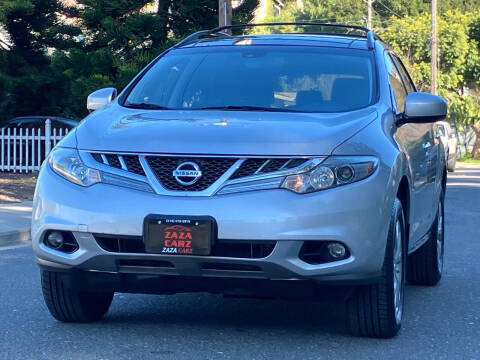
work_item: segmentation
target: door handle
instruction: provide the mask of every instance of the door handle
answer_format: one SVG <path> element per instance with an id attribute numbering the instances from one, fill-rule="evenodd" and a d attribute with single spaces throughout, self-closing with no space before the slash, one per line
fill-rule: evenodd
<path id="1" fill-rule="evenodd" d="M 423 149 L 429 149 L 432 145 L 428 140 L 426 143 L 425 141 L 422 145 Z"/>

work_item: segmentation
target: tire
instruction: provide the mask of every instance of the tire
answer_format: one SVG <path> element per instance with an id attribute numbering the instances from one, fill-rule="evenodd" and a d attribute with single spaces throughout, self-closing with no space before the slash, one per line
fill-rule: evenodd
<path id="1" fill-rule="evenodd" d="M 41 270 L 41 278 L 42 290 L 45 302 L 52 316 L 56 319 L 62 322 L 76 322 L 83 323 L 97 321 L 103 318 L 109 308 L 113 298 L 113 292 L 108 292 L 104 293 L 98 292 L 80 292 L 73 289 L 65 284 L 64 277 L 69 275 L 43 270 Z"/>
<path id="2" fill-rule="evenodd" d="M 433 224 L 429 232 L 429 240 L 407 258 L 407 280 L 410 284 L 417 285 L 427 285 L 432 286 L 437 284 L 440 280 L 443 272 L 444 254 L 444 197 L 441 196 L 438 207 L 436 219 Z"/>
<path id="3" fill-rule="evenodd" d="M 455 171 L 456 163 L 456 157 L 455 155 L 451 157 L 447 160 L 447 171 L 449 172 L 453 172 Z"/>
<path id="4" fill-rule="evenodd" d="M 356 336 L 389 338 L 395 336 L 400 329 L 403 313 L 405 282 L 406 248 L 406 231 L 405 220 L 401 202 L 395 199 L 392 211 L 381 278 L 378 283 L 357 288 L 347 303 L 348 326 L 351 332 Z"/>

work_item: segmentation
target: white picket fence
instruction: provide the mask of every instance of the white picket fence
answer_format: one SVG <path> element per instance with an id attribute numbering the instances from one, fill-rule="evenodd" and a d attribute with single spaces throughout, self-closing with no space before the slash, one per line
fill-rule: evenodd
<path id="1" fill-rule="evenodd" d="M 40 128 L 34 129 L 1 128 L 0 133 L 0 171 L 9 172 L 31 172 L 38 171 L 42 163 L 51 150 L 64 136 L 68 134 L 68 129 L 59 128 L 57 132 L 57 128 L 51 129 L 51 122 L 48 118 L 45 122 L 44 131 Z"/>

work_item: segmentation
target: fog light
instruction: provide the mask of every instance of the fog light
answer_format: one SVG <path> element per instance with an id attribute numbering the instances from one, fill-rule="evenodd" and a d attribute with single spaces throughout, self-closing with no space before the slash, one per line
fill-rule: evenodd
<path id="1" fill-rule="evenodd" d="M 328 244 L 328 248 L 330 256 L 336 259 L 339 259 L 344 258 L 346 254 L 346 250 L 345 246 L 339 243 L 333 242 L 335 243 L 332 243 Z"/>
<path id="2" fill-rule="evenodd" d="M 58 249 L 62 247 L 64 243 L 64 237 L 61 232 L 55 231 L 50 233 L 49 233 L 46 240 L 46 244 L 50 247 L 54 249 Z"/>

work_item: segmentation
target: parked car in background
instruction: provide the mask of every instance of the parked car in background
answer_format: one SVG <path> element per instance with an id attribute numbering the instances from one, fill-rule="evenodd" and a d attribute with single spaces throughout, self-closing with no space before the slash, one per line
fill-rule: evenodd
<path id="1" fill-rule="evenodd" d="M 66 129 L 70 130 L 78 125 L 79 121 L 61 117 L 51 116 L 23 116 L 13 118 L 5 123 L 0 128 L 35 129 L 41 128 L 41 134 L 44 135 L 44 128 L 46 120 L 49 119 L 51 120 L 51 129 Z"/>
<path id="2" fill-rule="evenodd" d="M 450 124 L 446 121 L 439 121 L 435 124 L 437 124 L 437 133 L 443 144 L 445 153 L 445 157 L 447 160 L 447 170 L 452 173 L 455 169 L 457 157 L 457 146 L 458 142 L 455 131 Z"/>

